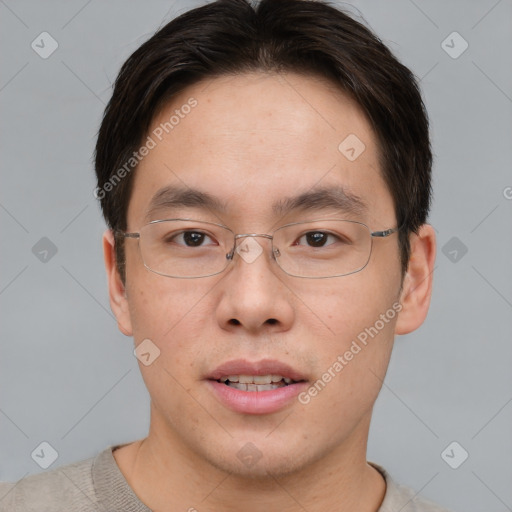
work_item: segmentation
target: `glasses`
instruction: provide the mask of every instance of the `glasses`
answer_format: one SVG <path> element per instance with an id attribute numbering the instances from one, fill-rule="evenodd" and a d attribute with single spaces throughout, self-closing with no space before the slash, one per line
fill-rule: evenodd
<path id="1" fill-rule="evenodd" d="M 273 258 L 281 269 L 288 275 L 303 278 L 321 278 L 340 277 L 358 272 L 365 268 L 371 256 L 373 238 L 383 238 L 397 232 L 398 228 L 372 232 L 367 225 L 357 221 L 334 219 L 322 219 L 291 223 L 280 227 L 271 234 L 236 234 L 225 225 L 185 218 L 154 220 L 142 227 L 138 233 L 115 231 L 117 236 L 138 239 L 139 247 L 144 265 L 150 271 L 163 276 L 177 278 L 196 278 L 212 276 L 223 272 L 233 259 L 235 251 L 247 262 L 254 261 L 263 250 L 253 237 L 262 237 L 271 240 Z"/>

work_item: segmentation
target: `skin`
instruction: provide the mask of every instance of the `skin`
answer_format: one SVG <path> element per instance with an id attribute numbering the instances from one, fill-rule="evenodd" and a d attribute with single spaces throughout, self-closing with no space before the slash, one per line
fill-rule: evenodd
<path id="1" fill-rule="evenodd" d="M 347 276 L 320 280 L 295 278 L 285 274 L 271 258 L 269 239 L 256 238 L 265 252 L 249 265 L 237 255 L 224 274 L 198 279 L 172 279 L 149 272 L 143 265 L 136 240 L 126 240 L 126 286 L 122 282 L 116 269 L 112 235 L 108 230 L 103 239 L 111 305 L 121 331 L 139 343 L 148 337 L 162 351 L 150 366 L 139 365 L 151 398 L 151 426 L 147 438 L 123 446 L 113 453 L 118 466 L 141 501 L 154 510 L 235 511 L 243 504 L 246 511 L 278 510 L 291 511 L 304 510 L 377 511 L 385 494 L 385 479 L 365 460 L 371 413 L 387 369 L 395 335 L 411 332 L 422 324 L 429 308 L 435 252 L 434 229 L 426 224 L 411 239 L 411 257 L 407 273 L 401 278 L 397 235 L 374 240 L 371 260 L 363 271 Z M 206 209 L 180 209 L 179 214 L 226 224 L 236 233 L 268 233 L 298 216 L 277 217 L 269 207 L 274 201 L 320 185 L 341 185 L 369 204 L 364 220 L 373 231 L 396 227 L 392 198 L 380 174 L 375 134 L 357 105 L 333 85 L 310 75 L 250 73 L 233 77 L 221 77 L 195 84 L 173 99 L 153 121 L 155 128 L 192 96 L 199 104 L 144 158 L 137 169 L 128 211 L 128 232 L 140 230 L 151 196 L 164 185 L 187 185 L 228 200 L 228 210 L 216 216 Z M 297 400 L 274 414 L 250 415 L 233 412 L 216 399 L 205 382 L 205 376 L 223 362 L 240 358 L 255 361 L 265 358 L 281 360 L 306 375 L 311 384 L 321 377 L 365 327 L 371 326 L 398 300 L 403 308 L 325 388 L 305 406 Z M 353 163 L 337 150 L 348 134 L 356 134 L 367 148 Z M 246 467 L 236 454 L 249 441 L 263 454 L 257 465 Z M 303 214 L 303 220 L 321 217 L 317 211 Z"/>

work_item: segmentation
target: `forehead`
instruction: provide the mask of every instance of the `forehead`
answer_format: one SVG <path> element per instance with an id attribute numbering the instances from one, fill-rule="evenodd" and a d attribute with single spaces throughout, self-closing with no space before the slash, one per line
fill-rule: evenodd
<path id="1" fill-rule="evenodd" d="M 155 145 L 142 160 L 135 173 L 133 190 L 128 212 L 128 225 L 139 224 L 145 219 L 164 188 L 171 187 L 211 196 L 224 206 L 223 217 L 246 215 L 270 220 L 280 213 L 279 205 L 290 205 L 296 197 L 311 191 L 332 189 L 359 200 L 372 218 L 388 218 L 393 208 L 391 198 L 379 169 L 379 154 L 375 136 L 366 118 L 354 102 L 332 84 L 316 77 L 287 74 L 252 73 L 205 80 L 185 89 L 157 114 L 147 135 Z M 197 200 L 193 207 L 201 206 Z"/>

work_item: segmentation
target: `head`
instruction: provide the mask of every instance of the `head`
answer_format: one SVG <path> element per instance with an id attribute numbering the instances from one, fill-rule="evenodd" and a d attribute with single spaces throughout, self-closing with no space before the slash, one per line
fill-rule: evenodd
<path id="1" fill-rule="evenodd" d="M 128 59 L 120 71 L 100 129 L 96 149 L 97 194 L 109 229 L 103 238 L 111 304 L 122 332 L 134 338 L 136 346 L 148 338 L 160 356 L 141 370 L 151 397 L 151 431 L 207 464 L 232 472 L 255 475 L 293 472 L 349 446 L 363 447 L 373 406 L 386 371 L 395 335 L 410 332 L 422 323 L 428 310 L 435 245 L 431 228 L 426 223 L 430 201 L 431 155 L 426 113 L 414 77 L 368 29 L 342 12 L 320 1 L 264 0 L 253 8 L 244 0 L 222 0 L 188 12 L 163 27 Z M 168 218 L 188 218 L 221 224 L 238 233 L 272 233 L 281 225 L 321 218 L 342 218 L 367 225 L 373 233 L 398 227 L 396 234 L 374 240 L 368 263 L 359 273 L 321 279 L 298 278 L 284 273 L 272 256 L 270 239 L 254 238 L 264 251 L 250 263 L 236 253 L 224 273 L 189 280 L 159 275 L 145 268 L 137 239 L 114 236 L 114 232 L 139 232 L 147 222 Z M 257 366 L 270 359 L 290 366 L 302 382 L 301 396 L 270 412 L 241 412 L 223 404 L 211 387 L 219 367 L 237 359 Z M 262 456 L 257 465 L 244 465 L 237 453 L 253 444 Z M 334 204 L 332 190 L 348 205 L 343 210 Z M 161 191 L 170 186 L 175 193 L 164 196 Z"/>

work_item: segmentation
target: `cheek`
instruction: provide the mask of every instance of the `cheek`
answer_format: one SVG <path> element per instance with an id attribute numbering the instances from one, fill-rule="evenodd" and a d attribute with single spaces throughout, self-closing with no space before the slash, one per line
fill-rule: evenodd
<path id="1" fill-rule="evenodd" d="M 336 333 L 317 341 L 315 352 L 319 358 L 314 380 L 302 396 L 301 403 L 305 404 L 304 413 L 309 419 L 319 435 L 325 435 L 327 430 L 334 439 L 344 435 L 366 415 L 370 413 L 381 387 L 388 366 L 393 344 L 394 331 L 399 305 L 394 306 L 387 297 L 374 298 L 370 300 L 348 294 L 348 298 L 341 297 L 338 291 L 337 298 L 326 295 L 322 298 L 325 302 L 323 310 L 329 327 Z"/>
<path id="2" fill-rule="evenodd" d="M 319 323 L 317 317 L 322 321 L 323 327 L 321 332 L 326 334 L 315 338 L 315 353 L 318 357 L 318 365 L 316 369 L 317 391 L 312 390 L 313 395 L 322 394 L 324 400 L 334 406 L 342 406 L 350 402 L 353 410 L 370 406 L 378 393 L 388 365 L 393 344 L 395 324 L 401 307 L 397 301 L 398 291 L 397 284 L 371 278 L 360 273 L 340 278 L 338 284 L 322 288 L 322 293 L 310 294 L 307 303 L 317 316 L 310 316 L 311 321 L 304 319 L 306 331 L 311 332 L 311 322 Z"/>
<path id="3" fill-rule="evenodd" d="M 207 291 L 199 289 L 197 284 L 174 282 L 158 275 L 153 276 L 149 273 L 136 286 L 132 284 L 130 291 L 130 310 L 132 315 L 134 340 L 137 346 L 149 339 L 158 356 L 147 366 L 140 360 L 139 367 L 144 381 L 154 404 L 161 411 L 171 410 L 175 411 L 189 406 L 190 392 L 197 377 L 196 365 L 201 356 L 205 346 L 205 322 L 208 317 L 205 300 L 201 300 Z"/>
<path id="4" fill-rule="evenodd" d="M 139 366 L 150 391 L 161 382 L 170 380 L 168 384 L 174 385 L 172 376 L 187 388 L 192 384 L 193 379 L 197 378 L 197 362 L 211 356 L 215 349 L 209 341 L 208 335 L 213 332 L 213 307 L 211 303 L 211 289 L 215 283 L 205 281 L 201 283 L 197 280 L 173 280 L 144 271 L 132 280 L 129 296 L 130 312 L 132 320 L 134 341 L 137 346 L 144 340 L 149 339 L 157 347 L 159 354 L 154 366 L 161 371 L 154 371 L 152 366 Z"/>
<path id="5" fill-rule="evenodd" d="M 324 336 L 326 340 L 339 347 L 359 334 L 379 321 L 379 331 L 393 331 L 394 322 L 396 318 L 396 310 L 400 308 L 396 303 L 399 296 L 399 279 L 390 272 L 385 276 L 376 271 L 372 273 L 368 267 L 361 272 L 323 282 L 317 287 L 305 286 L 301 289 L 297 288 L 296 292 L 304 306 L 304 313 L 301 317 L 303 321 L 310 325 L 305 328 L 311 330 L 313 321 L 322 328 L 317 330 L 317 334 Z M 381 325 L 380 319 L 381 315 L 385 315 L 385 326 Z"/>
<path id="6" fill-rule="evenodd" d="M 359 382 L 365 382 L 368 378 L 376 380 L 371 374 L 384 375 L 392 349 L 394 337 L 394 329 L 400 307 L 399 303 L 393 302 L 390 297 L 380 297 L 378 301 L 375 296 L 370 300 L 352 296 L 350 300 L 340 300 L 335 304 L 335 300 L 326 298 L 326 304 L 323 310 L 327 313 L 329 328 L 334 332 L 324 346 L 322 359 L 324 367 L 320 370 L 332 374 L 343 375 L 344 385 L 349 393 L 357 394 L 355 387 Z M 332 308 L 328 313 L 328 308 Z"/>
<path id="7" fill-rule="evenodd" d="M 169 278 L 152 273 L 140 264 L 130 272 L 127 290 L 130 313 L 134 330 L 134 337 L 137 343 L 145 338 L 149 338 L 163 345 L 172 340 L 180 330 L 185 329 L 194 337 L 193 329 L 198 327 L 197 316 L 205 314 L 202 300 L 209 290 L 204 287 L 198 286 L 198 282 L 194 280 L 181 280 Z"/>

